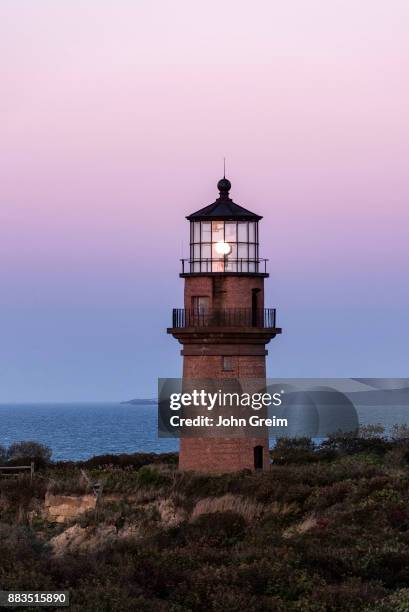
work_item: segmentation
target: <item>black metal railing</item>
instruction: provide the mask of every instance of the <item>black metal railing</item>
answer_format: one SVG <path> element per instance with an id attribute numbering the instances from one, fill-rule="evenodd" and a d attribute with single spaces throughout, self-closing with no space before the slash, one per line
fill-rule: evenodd
<path id="1" fill-rule="evenodd" d="M 227 256 L 221 258 L 181 259 L 182 265 L 182 273 L 221 273 L 260 273 L 267 274 L 267 265 L 268 259 L 256 258 L 231 258 Z"/>
<path id="2" fill-rule="evenodd" d="M 173 309 L 172 326 L 174 328 L 211 327 L 245 327 L 272 328 L 276 327 L 276 308 L 261 309 L 241 308 L 230 308 L 228 309 L 209 309 L 205 310 L 193 309 Z"/>

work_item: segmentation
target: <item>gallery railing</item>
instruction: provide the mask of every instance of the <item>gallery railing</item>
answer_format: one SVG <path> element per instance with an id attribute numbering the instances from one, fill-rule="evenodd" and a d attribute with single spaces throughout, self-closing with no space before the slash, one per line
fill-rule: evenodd
<path id="1" fill-rule="evenodd" d="M 232 258 L 227 256 L 220 258 L 181 259 L 182 265 L 182 274 L 191 273 L 218 273 L 222 272 L 227 273 L 260 273 L 267 274 L 267 265 L 268 259 L 254 258 Z"/>
<path id="2" fill-rule="evenodd" d="M 209 327 L 254 327 L 267 329 L 276 327 L 276 308 L 261 309 L 241 308 L 232 308 L 230 309 L 173 309 L 172 326 L 174 328 Z"/>

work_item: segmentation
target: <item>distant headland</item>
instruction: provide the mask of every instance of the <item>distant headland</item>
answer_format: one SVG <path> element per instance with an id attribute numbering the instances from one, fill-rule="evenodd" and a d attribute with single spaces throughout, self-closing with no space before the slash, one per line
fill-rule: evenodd
<path id="1" fill-rule="evenodd" d="M 158 401 L 154 398 L 134 398 L 136 399 L 132 399 L 125 401 L 120 402 L 121 404 L 140 405 L 157 405 Z"/>

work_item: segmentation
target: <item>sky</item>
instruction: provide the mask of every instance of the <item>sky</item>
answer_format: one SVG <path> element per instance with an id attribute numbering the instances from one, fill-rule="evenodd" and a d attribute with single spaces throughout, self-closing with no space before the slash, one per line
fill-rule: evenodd
<path id="1" fill-rule="evenodd" d="M 148 0 L 1 0 L 0 15 L 0 402 L 112 401 L 156 395 L 157 378 L 181 376 L 180 345 L 166 333 L 173 307 L 183 306 L 183 283 L 179 276 L 180 257 L 188 255 L 188 223 L 184 216 L 214 201 L 225 155 L 234 201 L 264 216 L 260 226 L 260 255 L 269 259 L 270 278 L 266 282 L 266 307 L 276 307 L 283 334 L 269 344 L 268 376 L 407 377 L 409 336 L 409 172 L 409 3 L 405 0 L 253 0 L 162 1 Z"/>

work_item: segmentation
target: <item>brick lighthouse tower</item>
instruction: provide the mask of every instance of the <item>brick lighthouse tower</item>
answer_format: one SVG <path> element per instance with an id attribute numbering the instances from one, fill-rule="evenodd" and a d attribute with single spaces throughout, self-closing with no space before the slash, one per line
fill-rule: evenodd
<path id="1" fill-rule="evenodd" d="M 182 271 L 180 275 L 184 280 L 184 309 L 174 309 L 172 327 L 167 330 L 183 345 L 183 381 L 195 379 L 210 379 L 218 382 L 227 379 L 252 379 L 265 380 L 267 351 L 265 345 L 282 330 L 276 327 L 276 309 L 264 309 L 264 279 L 268 277 L 266 259 L 259 259 L 259 222 L 262 217 L 233 202 L 229 195 L 231 184 L 224 176 L 218 183 L 219 196 L 215 202 L 187 216 L 190 226 L 190 258 L 182 261 Z M 191 437 L 180 435 L 179 469 L 206 472 L 223 472 L 247 469 L 269 469 L 269 448 L 268 433 L 266 429 L 260 437 Z"/>

